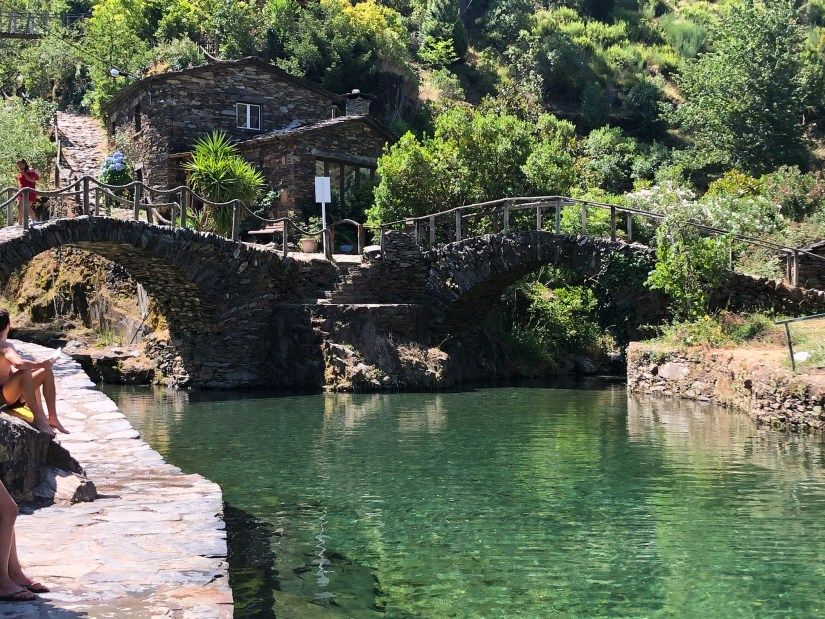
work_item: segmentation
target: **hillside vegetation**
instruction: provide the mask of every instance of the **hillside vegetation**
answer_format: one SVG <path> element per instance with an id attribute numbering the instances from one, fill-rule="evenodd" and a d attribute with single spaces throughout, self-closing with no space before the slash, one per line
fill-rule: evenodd
<path id="1" fill-rule="evenodd" d="M 90 15 L 76 26 L 54 27 L 49 37 L 33 42 L 1 41 L 0 80 L 8 102 L 0 112 L 0 126 L 31 126 L 49 105 L 97 112 L 104 101 L 139 76 L 203 64 L 207 53 L 224 59 L 257 55 L 340 94 L 355 88 L 378 95 L 372 111 L 400 135 L 381 160 L 377 185 L 363 184 L 348 201 L 347 217 L 378 222 L 508 195 L 567 194 L 666 213 L 668 219 L 658 231 L 639 225 L 639 238 L 657 247 L 660 265 L 648 283 L 674 296 L 676 316 L 690 320 L 708 311 L 703 295 L 732 255 L 737 269 L 752 274 L 781 277 L 783 265 L 775 253 L 726 239 L 710 242 L 680 229 L 687 218 L 796 247 L 825 237 L 825 188 L 820 159 L 825 111 L 825 0 L 235 0 L 1 0 L 0 6 Z M 587 289 L 567 289 L 564 274 L 544 273 L 531 279 L 528 297 L 543 300 L 544 318 L 556 321 L 560 304 L 593 319 L 604 309 L 591 302 Z M 48 156 L 48 147 L 19 130 L 0 151 L 0 165 L 5 171 L 19 150 L 38 162 Z M 590 221 L 592 232 L 606 231 L 608 223 L 595 212 Z M 572 211 L 564 215 L 565 230 L 576 231 L 577 215 Z M 580 335 L 569 348 L 583 346 Z"/>

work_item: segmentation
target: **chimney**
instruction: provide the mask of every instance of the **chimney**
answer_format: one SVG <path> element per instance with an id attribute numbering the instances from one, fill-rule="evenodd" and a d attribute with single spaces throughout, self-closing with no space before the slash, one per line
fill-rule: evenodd
<path id="1" fill-rule="evenodd" d="M 354 89 L 352 92 L 345 95 L 346 99 L 346 116 L 363 116 L 369 114 L 372 96 L 364 95 L 358 89 Z"/>

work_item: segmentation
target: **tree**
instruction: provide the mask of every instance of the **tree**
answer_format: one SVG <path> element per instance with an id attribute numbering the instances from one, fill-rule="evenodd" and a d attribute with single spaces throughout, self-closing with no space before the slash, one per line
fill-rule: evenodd
<path id="1" fill-rule="evenodd" d="M 92 15 L 87 21 L 82 45 L 88 52 L 87 59 L 93 87 L 86 95 L 84 102 L 95 111 L 99 111 L 99 106 L 110 98 L 127 83 L 125 75 L 138 73 L 146 62 L 148 46 L 140 33 L 148 29 L 143 12 L 143 3 L 139 0 L 103 0 L 94 6 Z M 120 77 L 112 77 L 110 71 L 114 68 L 120 70 L 124 76 Z"/>
<path id="2" fill-rule="evenodd" d="M 696 318 L 708 313 L 711 292 L 723 281 L 728 258 L 729 244 L 725 239 L 700 236 L 698 230 L 687 223 L 691 220 L 696 220 L 697 216 L 691 204 L 688 208 L 672 208 L 667 211 L 656 232 L 656 265 L 646 283 L 649 288 L 662 291 L 671 298 L 671 307 L 675 320 L 688 320 Z"/>
<path id="3" fill-rule="evenodd" d="M 370 222 L 389 221 L 501 197 L 521 195 L 531 190 L 524 166 L 536 143 L 533 126 L 511 115 L 475 111 L 461 107 L 448 110 L 436 118 L 434 135 L 420 140 L 409 133 L 386 151 L 379 161 L 378 172 L 381 181 L 375 192 L 375 205 L 369 212 Z"/>
<path id="4" fill-rule="evenodd" d="M 467 37 L 461 19 L 457 0 L 429 0 L 421 28 L 422 43 L 419 53 L 423 60 L 434 67 L 447 66 L 463 59 L 467 50 Z"/>
<path id="5" fill-rule="evenodd" d="M 682 130 L 694 140 L 694 149 L 708 153 L 725 167 L 735 167 L 752 174 L 763 173 L 780 165 L 804 163 L 808 155 L 803 126 L 806 96 L 801 54 L 804 40 L 795 0 L 746 0 L 740 4 L 733 5 L 719 28 L 713 50 L 688 65 L 680 81 L 687 102 L 674 115 Z"/>

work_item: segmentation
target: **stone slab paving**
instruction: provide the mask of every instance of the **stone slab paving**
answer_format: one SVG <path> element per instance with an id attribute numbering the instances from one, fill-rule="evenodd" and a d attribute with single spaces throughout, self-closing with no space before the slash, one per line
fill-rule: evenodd
<path id="1" fill-rule="evenodd" d="M 52 506 L 21 515 L 16 526 L 21 561 L 29 574 L 53 589 L 37 603 L 0 604 L 0 617 L 149 617 L 224 618 L 233 616 L 233 600 L 228 581 L 227 549 L 221 488 L 199 475 L 184 474 L 180 469 L 165 462 L 138 434 L 109 398 L 97 390 L 77 363 L 65 356 L 53 367 L 58 380 L 58 411 L 71 434 L 57 438 L 84 467 L 101 496 L 97 501 L 64 507 Z M 50 349 L 26 343 L 14 342 L 24 354 L 41 359 Z"/>
<path id="2" fill-rule="evenodd" d="M 92 116 L 65 112 L 57 112 L 57 120 L 58 128 L 63 137 L 63 151 L 64 157 L 69 164 L 74 175 L 79 178 L 85 175 L 97 177 L 101 165 L 107 154 L 108 140 L 105 129 L 100 120 Z"/>

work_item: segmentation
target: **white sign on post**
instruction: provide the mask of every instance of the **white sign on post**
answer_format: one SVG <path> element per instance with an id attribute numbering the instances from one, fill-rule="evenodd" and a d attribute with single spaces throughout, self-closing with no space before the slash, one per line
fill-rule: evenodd
<path id="1" fill-rule="evenodd" d="M 315 201 L 318 203 L 326 204 L 331 202 L 331 188 L 330 177 L 323 177 L 315 177 Z"/>
<path id="2" fill-rule="evenodd" d="M 317 203 L 321 203 L 322 207 L 322 214 L 321 218 L 322 224 L 322 229 L 326 229 L 326 205 L 331 202 L 331 188 L 330 177 L 322 176 L 320 177 L 315 177 L 315 199 Z M 324 253 L 327 254 L 327 235 L 324 233 L 323 238 Z"/>

